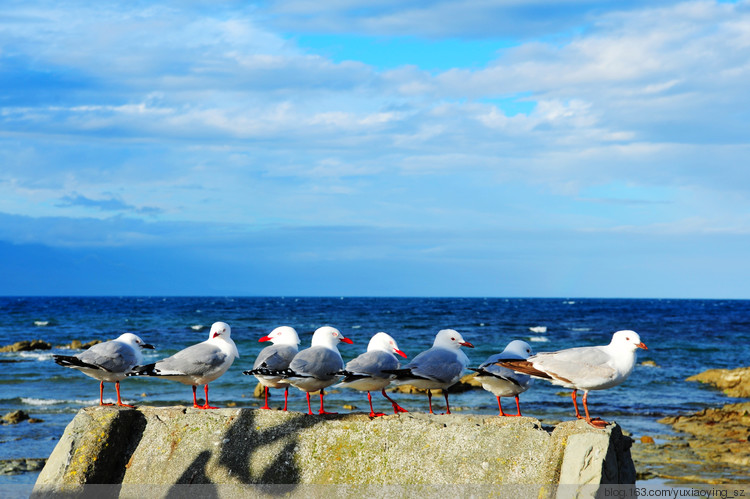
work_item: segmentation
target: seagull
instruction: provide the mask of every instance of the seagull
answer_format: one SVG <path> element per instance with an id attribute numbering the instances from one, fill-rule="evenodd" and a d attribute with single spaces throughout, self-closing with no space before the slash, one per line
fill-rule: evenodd
<path id="1" fill-rule="evenodd" d="M 451 414 L 448 399 L 447 388 L 459 381 L 464 370 L 469 363 L 468 357 L 460 350 L 461 346 L 473 348 L 472 344 L 465 341 L 457 331 L 450 329 L 444 329 L 437 333 L 432 348 L 420 353 L 408 364 L 400 369 L 384 371 L 397 375 L 393 383 L 400 384 L 409 384 L 418 388 L 427 389 L 430 414 L 434 414 L 431 406 L 431 389 L 442 389 L 446 403 L 446 414 Z"/>
<path id="2" fill-rule="evenodd" d="M 253 365 L 253 369 L 264 368 L 276 370 L 283 370 L 288 368 L 291 361 L 298 352 L 298 345 L 300 341 L 296 330 L 289 326 L 281 326 L 276 328 L 268 335 L 260 338 L 259 342 L 270 341 L 272 344 L 262 349 Z M 254 374 L 264 388 L 265 404 L 261 409 L 270 409 L 268 402 L 269 388 L 285 388 L 284 412 L 287 410 L 287 406 L 289 383 L 280 375 L 270 375 L 256 374 L 249 370 L 242 373 L 247 375 Z"/>
<path id="3" fill-rule="evenodd" d="M 375 390 L 381 390 L 382 395 L 391 402 L 395 414 L 402 412 L 408 412 L 400 406 L 386 394 L 385 388 L 396 375 L 385 371 L 398 369 L 400 365 L 399 361 L 394 354 L 407 358 L 406 354 L 398 348 L 396 341 L 385 332 L 378 332 L 371 339 L 365 352 L 347 363 L 345 369 L 338 373 L 345 376 L 340 385 L 362 391 L 367 391 L 367 395 L 370 406 L 370 417 L 384 416 L 384 413 L 374 413 L 370 391 Z"/>
<path id="4" fill-rule="evenodd" d="M 475 379 L 481 382 L 483 388 L 496 396 L 499 410 L 499 416 L 521 416 L 519 394 L 527 390 L 533 381 L 529 375 L 520 374 L 510 369 L 496 365 L 496 361 L 518 359 L 523 360 L 534 354 L 531 348 L 525 341 L 515 340 L 510 342 L 502 352 L 491 356 L 477 368 L 468 368 L 478 373 Z M 517 411 L 516 415 L 505 414 L 502 409 L 501 397 L 515 396 Z"/>
<path id="5" fill-rule="evenodd" d="M 100 405 L 114 405 L 103 402 L 103 388 L 104 382 L 114 382 L 117 395 L 117 406 L 134 407 L 121 402 L 120 381 L 124 379 L 130 370 L 143 362 L 141 348 L 154 349 L 152 345 L 146 343 L 137 335 L 130 333 L 124 333 L 116 339 L 96 344 L 84 351 L 74 356 L 58 355 L 53 355 L 54 361 L 59 365 L 76 369 L 93 378 L 100 380 Z"/>
<path id="6" fill-rule="evenodd" d="M 352 340 L 343 336 L 337 328 L 327 326 L 316 329 L 313 335 L 310 347 L 299 352 L 292 360 L 288 368 L 284 370 L 278 370 L 260 368 L 251 370 L 250 374 L 281 375 L 290 384 L 305 392 L 308 406 L 308 414 L 313 415 L 310 400 L 310 392 L 320 391 L 320 405 L 319 414 L 334 414 L 324 411 L 324 388 L 334 384 L 339 378 L 338 372 L 343 369 L 344 363 L 337 347 L 339 342 L 353 344 Z"/>
<path id="7" fill-rule="evenodd" d="M 637 349 L 648 349 L 636 332 L 629 330 L 615 331 L 609 345 L 571 348 L 554 352 L 544 352 L 530 357 L 526 360 L 498 360 L 496 364 L 540 379 L 544 379 L 555 385 L 573 389 L 572 395 L 577 419 L 584 419 L 591 425 L 598 428 L 603 428 L 609 424 L 599 418 L 591 419 L 587 404 L 587 395 L 590 390 L 601 390 L 616 386 L 625 381 L 634 368 Z M 584 390 L 583 401 L 585 418 L 581 416 L 577 404 L 577 390 Z"/>
<path id="8" fill-rule="evenodd" d="M 164 377 L 175 380 L 187 385 L 192 385 L 194 407 L 200 409 L 214 409 L 218 408 L 209 405 L 208 394 L 208 384 L 224 374 L 239 355 L 235 344 L 231 338 L 231 329 L 229 325 L 223 322 L 215 322 L 211 328 L 208 340 L 183 349 L 172 356 L 144 366 L 139 366 L 126 375 L 131 376 L 147 376 Z M 198 405 L 196 397 L 196 387 L 201 384 L 205 384 L 205 405 Z"/>

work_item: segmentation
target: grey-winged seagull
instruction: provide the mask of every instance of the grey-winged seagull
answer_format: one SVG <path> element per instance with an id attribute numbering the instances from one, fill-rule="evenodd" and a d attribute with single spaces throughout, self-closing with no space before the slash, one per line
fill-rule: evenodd
<path id="1" fill-rule="evenodd" d="M 299 338 L 296 330 L 289 326 L 281 326 L 276 328 L 267 335 L 260 338 L 259 342 L 269 341 L 273 343 L 261 350 L 254 363 L 253 370 L 261 368 L 275 370 L 283 370 L 288 368 L 293 358 L 298 352 Z M 253 374 L 264 388 L 265 404 L 261 409 L 270 409 L 268 402 L 269 388 L 285 388 L 284 403 L 283 411 L 287 410 L 288 393 L 289 385 L 285 378 L 280 375 L 260 374 L 249 370 L 242 373 L 248 375 Z"/>
<path id="2" fill-rule="evenodd" d="M 332 414 L 324 411 L 324 389 L 337 382 L 340 377 L 338 373 L 344 366 L 343 360 L 337 347 L 340 342 L 351 344 L 352 340 L 344 337 L 338 329 L 328 326 L 324 326 L 319 328 L 314 332 L 310 347 L 301 351 L 295 356 L 287 369 L 283 370 L 275 370 L 260 368 L 251 370 L 251 374 L 281 375 L 292 385 L 305 392 L 308 406 L 308 414 L 313 414 L 310 401 L 310 392 L 320 391 L 320 405 L 319 414 Z"/>
<path id="3" fill-rule="evenodd" d="M 512 340 L 502 352 L 491 356 L 477 368 L 468 368 L 477 372 L 475 379 L 481 383 L 484 389 L 495 395 L 498 404 L 499 416 L 521 416 L 519 394 L 527 390 L 533 381 L 529 375 L 519 373 L 495 363 L 501 360 L 523 360 L 534 354 L 529 344 L 520 340 Z M 516 415 L 505 414 L 502 409 L 501 397 L 515 397 L 517 411 Z"/>
<path id="4" fill-rule="evenodd" d="M 59 365 L 76 369 L 93 378 L 100 380 L 100 405 L 113 405 L 103 403 L 103 388 L 104 382 L 115 382 L 118 406 L 133 407 L 127 404 L 122 403 L 120 392 L 120 381 L 126 377 L 126 373 L 143 362 L 141 350 L 144 348 L 153 349 L 152 345 L 146 343 L 137 335 L 130 333 L 125 333 L 113 340 L 107 341 L 93 345 L 88 349 L 74 356 L 60 355 L 53 355 L 54 361 Z"/>
<path id="5" fill-rule="evenodd" d="M 217 409 L 209 405 L 208 392 L 208 384 L 218 378 L 226 372 L 239 355 L 235 344 L 231 338 L 231 329 L 229 325 L 223 322 L 215 322 L 211 328 L 208 340 L 188 347 L 169 357 L 148 365 L 136 367 L 128 376 L 145 376 L 162 377 L 180 382 L 192 386 L 194 407 L 201 409 Z M 196 392 L 197 385 L 205 384 L 205 404 L 201 406 L 197 403 Z"/>
<path id="6" fill-rule="evenodd" d="M 555 385 L 573 389 L 572 397 L 577 419 L 584 419 L 592 426 L 602 428 L 609 424 L 599 418 L 591 419 L 587 404 L 587 395 L 590 390 L 600 390 L 617 386 L 626 380 L 634 368 L 637 349 L 648 349 L 636 332 L 628 330 L 614 332 L 611 342 L 604 346 L 577 347 L 553 352 L 543 352 L 530 357 L 526 360 L 516 360 L 498 361 L 497 364 L 532 376 L 536 378 L 544 379 Z M 583 401 L 585 418 L 580 415 L 577 404 L 577 390 L 584 390 Z"/>
<path id="7" fill-rule="evenodd" d="M 446 403 L 446 414 L 450 414 L 450 410 L 447 389 L 460 380 L 464 370 L 469 365 L 469 359 L 461 350 L 462 346 L 474 348 L 472 344 L 464 340 L 460 333 L 452 329 L 445 329 L 438 332 L 431 348 L 418 354 L 411 362 L 402 368 L 390 371 L 397 376 L 393 382 L 397 384 L 409 384 L 418 388 L 427 390 L 430 415 L 433 414 L 431 402 L 431 389 L 442 389 Z"/>
<path id="8" fill-rule="evenodd" d="M 384 416 L 384 413 L 376 413 L 373 408 L 370 391 L 381 390 L 382 395 L 391 402 L 394 412 L 407 412 L 385 393 L 385 389 L 396 376 L 386 370 L 396 370 L 401 366 L 395 354 L 407 358 L 406 354 L 400 350 L 395 340 L 385 332 L 378 332 L 371 339 L 365 352 L 347 363 L 344 370 L 339 373 L 345 375 L 340 385 L 346 387 L 367 392 L 370 409 L 370 417 Z"/>

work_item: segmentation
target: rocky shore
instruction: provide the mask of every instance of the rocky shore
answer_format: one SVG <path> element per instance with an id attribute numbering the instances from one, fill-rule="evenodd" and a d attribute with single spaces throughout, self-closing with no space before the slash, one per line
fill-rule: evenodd
<path id="1" fill-rule="evenodd" d="M 659 478 L 689 483 L 728 484 L 750 483 L 750 401 L 723 405 L 719 408 L 707 408 L 693 414 L 667 417 L 660 419 L 660 423 L 671 426 L 675 433 L 642 438 L 633 445 L 631 451 L 640 479 Z M 689 377 L 686 381 L 707 383 L 723 391 L 728 397 L 750 398 L 750 368 L 744 367 L 732 370 L 714 369 Z"/>

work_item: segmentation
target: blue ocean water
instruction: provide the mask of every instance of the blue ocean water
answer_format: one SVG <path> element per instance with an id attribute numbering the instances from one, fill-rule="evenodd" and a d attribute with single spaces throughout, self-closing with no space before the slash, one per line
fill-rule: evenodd
<path id="1" fill-rule="evenodd" d="M 323 325 L 335 326 L 355 343 L 339 347 L 345 362 L 365 350 L 370 337 L 379 330 L 391 334 L 410 358 L 430 347 L 437 331 L 446 327 L 458 330 L 476 348 L 464 349 L 475 366 L 516 338 L 528 341 L 536 352 L 608 343 L 614 330 L 635 329 L 650 349 L 639 352 L 638 364 L 628 381 L 616 388 L 590 394 L 589 405 L 593 415 L 618 422 L 635 437 L 668 433 L 670 429 L 656 421 L 663 416 L 687 413 L 736 401 L 709 387 L 683 381 L 686 377 L 710 368 L 732 368 L 748 365 L 747 347 L 750 336 L 750 301 L 712 300 L 462 298 L 139 297 L 0 297 L 0 345 L 39 338 L 59 346 L 75 340 L 110 339 L 131 331 L 157 347 L 146 353 L 146 362 L 152 362 L 207 338 L 211 323 L 220 320 L 229 323 L 241 356 L 224 376 L 210 385 L 210 402 L 217 406 L 260 407 L 263 401 L 252 396 L 256 380 L 241 373 L 251 367 L 258 352 L 266 345 L 257 340 L 279 325 L 293 325 L 301 335 L 303 349 L 309 345 L 313 330 Z M 76 371 L 58 366 L 51 359 L 53 353 L 76 353 L 56 347 L 50 351 L 0 353 L 0 415 L 20 408 L 45 422 L 0 426 L 0 459 L 47 457 L 79 408 L 98 403 L 98 382 Z M 123 399 L 130 404 L 159 406 L 192 404 L 190 387 L 167 380 L 130 378 L 122 382 Z M 570 391 L 539 381 L 520 397 L 524 415 L 538 417 L 546 425 L 573 418 Z M 479 390 L 451 395 L 451 407 L 457 413 L 498 414 L 494 396 Z M 344 404 L 354 405 L 357 411 L 368 411 L 364 393 L 343 389 L 328 392 L 326 410 L 349 413 Z M 426 396 L 397 394 L 393 397 L 411 412 L 427 412 Z M 290 389 L 290 409 L 307 411 L 303 392 Z M 37 474 L 0 477 L 0 483 L 33 483 Z M 390 412 L 390 404 L 378 395 L 373 397 L 378 411 Z M 272 391 L 272 406 L 283 404 L 283 390 Z M 105 384 L 105 399 L 114 400 L 114 385 Z M 435 408 L 443 410 L 443 398 L 435 397 Z M 514 413 L 511 398 L 503 406 Z M 657 366 L 640 365 L 644 361 L 653 361 Z"/>

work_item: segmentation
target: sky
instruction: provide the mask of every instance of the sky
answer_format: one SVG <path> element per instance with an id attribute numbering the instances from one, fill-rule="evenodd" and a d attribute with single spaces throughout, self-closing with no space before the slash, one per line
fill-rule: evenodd
<path id="1" fill-rule="evenodd" d="M 0 8 L 0 295 L 496 296 L 509 297 L 750 298 L 750 1 L 419 0 L 157 1 L 128 2 L 4 0 Z"/>

